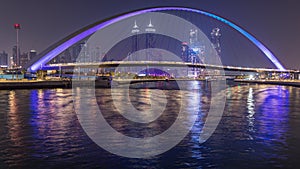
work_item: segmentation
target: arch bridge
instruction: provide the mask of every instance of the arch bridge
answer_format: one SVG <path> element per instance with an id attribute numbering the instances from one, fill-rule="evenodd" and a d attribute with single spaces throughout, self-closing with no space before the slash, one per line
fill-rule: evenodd
<path id="1" fill-rule="evenodd" d="M 31 60 L 25 67 L 28 70 L 26 71 L 34 73 L 38 70 L 41 70 L 52 67 L 52 69 L 56 65 L 47 65 L 49 61 L 50 61 L 64 51 L 73 45 L 90 36 L 94 33 L 112 24 L 123 20 L 131 17 L 146 13 L 153 12 L 176 11 L 184 11 L 201 14 L 222 22 L 229 26 L 238 32 L 245 37 L 257 47 L 274 65 L 278 71 L 287 71 L 270 50 L 261 42 L 248 32 L 236 24 L 220 16 L 201 10 L 183 7 L 154 7 L 156 8 L 151 8 L 139 10 L 119 15 L 115 17 L 107 19 L 106 20 L 97 22 L 81 29 L 58 42 L 47 49 Z M 255 68 L 250 68 L 228 67 L 221 67 L 222 69 L 243 70 L 247 70 L 254 71 Z M 187 62 L 187 66 L 203 67 L 208 66 L 212 66 L 203 64 L 201 65 L 190 65 L 189 66 Z M 72 66 L 70 65 L 60 65 L 63 66 Z M 103 67 L 106 64 L 101 63 Z M 173 64 L 178 65 L 178 63 L 171 63 Z M 215 69 L 219 67 L 214 66 Z M 134 63 L 137 64 L 143 64 L 141 63 Z M 113 63 L 107 63 L 108 65 Z M 132 62 L 131 65 L 135 65 Z M 156 62 L 151 64 L 157 64 Z M 182 62 L 181 65 L 185 65 Z M 167 64 L 172 64 L 170 63 L 164 63 Z M 92 63 L 88 64 L 91 65 Z"/>

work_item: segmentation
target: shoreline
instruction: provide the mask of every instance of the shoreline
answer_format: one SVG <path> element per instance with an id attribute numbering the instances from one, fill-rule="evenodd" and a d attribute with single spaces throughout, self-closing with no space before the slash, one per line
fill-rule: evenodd
<path id="1" fill-rule="evenodd" d="M 25 89 L 29 89 L 58 88 L 71 88 L 72 86 L 72 80 L 0 80 L 0 90 L 4 90 Z M 281 85 L 285 86 L 289 86 L 300 87 L 300 80 L 281 80 L 283 81 L 275 80 L 250 80 L 238 79 L 234 79 L 233 81 L 238 83 L 259 84 Z M 125 80 L 116 79 L 112 81 L 120 84 L 129 83 L 134 84 L 132 83 L 149 82 L 157 82 L 162 81 L 160 82 L 166 81 L 164 82 L 173 81 L 207 81 L 203 79 L 170 79 L 166 80 L 162 79 L 137 79 L 129 80 L 125 79 Z M 96 82 L 95 86 L 98 87 L 109 88 L 111 84 L 111 81 L 103 80 L 104 81 L 100 81 Z M 87 81 L 89 85 L 91 81 L 80 80 L 80 83 L 85 84 Z M 230 80 L 232 79 L 227 79 Z"/>
<path id="2" fill-rule="evenodd" d="M 234 79 L 234 82 L 242 83 L 259 84 L 263 84 L 276 85 L 289 86 L 300 87 L 300 80 L 250 80 L 238 79 Z"/>
<path id="3" fill-rule="evenodd" d="M 21 80 L 0 80 L 0 90 L 4 90 L 23 89 L 34 89 L 51 88 L 66 88 L 70 86 L 70 81 L 60 80 Z"/>

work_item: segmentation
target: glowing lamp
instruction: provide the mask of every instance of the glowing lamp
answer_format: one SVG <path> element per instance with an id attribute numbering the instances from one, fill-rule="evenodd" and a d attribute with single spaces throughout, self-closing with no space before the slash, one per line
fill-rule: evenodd
<path id="1" fill-rule="evenodd" d="M 15 25 L 14 23 L 14 28 L 16 29 L 20 29 L 21 28 L 20 24 L 16 23 Z"/>
<path id="2" fill-rule="evenodd" d="M 188 43 L 186 42 L 182 42 L 182 45 L 188 45 Z"/>

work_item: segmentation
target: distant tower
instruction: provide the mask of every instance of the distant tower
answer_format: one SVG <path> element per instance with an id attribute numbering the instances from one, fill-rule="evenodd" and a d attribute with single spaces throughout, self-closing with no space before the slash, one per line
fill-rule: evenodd
<path id="1" fill-rule="evenodd" d="M 28 52 L 25 52 L 19 55 L 19 66 L 24 67 L 22 66 L 26 65 L 29 60 L 29 56 Z"/>
<path id="2" fill-rule="evenodd" d="M 182 51 L 181 58 L 183 62 L 188 62 L 189 54 L 189 47 L 187 42 L 182 42 L 182 49 L 181 53 Z"/>
<path id="3" fill-rule="evenodd" d="M 83 62 L 90 62 L 89 47 L 87 43 L 87 41 L 85 41 L 81 43 L 82 47 L 81 46 L 80 57 L 81 58 L 80 61 Z"/>
<path id="4" fill-rule="evenodd" d="M 136 21 L 135 20 L 134 25 L 131 32 L 133 34 L 132 37 L 132 47 L 131 54 L 132 54 L 137 51 L 138 51 L 138 34 L 140 31 Z M 137 56 L 133 56 L 133 55 L 130 57 L 134 57 L 135 60 L 136 59 L 138 58 L 135 58 Z"/>
<path id="5" fill-rule="evenodd" d="M 136 34 L 140 32 L 139 28 L 136 21 L 135 20 L 134 25 L 132 31 L 133 34 Z"/>
<path id="6" fill-rule="evenodd" d="M 84 41 L 81 41 L 77 43 L 72 47 L 72 57 L 71 58 L 72 62 L 76 62 L 84 45 L 85 44 Z M 79 59 L 81 59 L 80 57 Z"/>
<path id="7" fill-rule="evenodd" d="M 156 29 L 155 29 L 153 24 L 152 23 L 151 18 L 150 21 L 145 30 L 146 34 L 146 49 L 153 48 L 154 48 L 154 39 L 153 35 L 156 31 Z M 151 60 L 150 56 L 152 55 L 151 53 L 147 52 L 146 55 L 146 60 L 149 61 Z"/>
<path id="8" fill-rule="evenodd" d="M 1 54 L 0 52 L 0 66 L 8 66 L 9 62 L 8 64 L 8 55 L 4 50 Z"/>
<path id="9" fill-rule="evenodd" d="M 37 56 L 37 51 L 35 50 L 30 50 L 29 55 L 29 60 L 30 60 L 35 57 Z"/>
<path id="10" fill-rule="evenodd" d="M 153 35 L 156 31 L 156 29 L 155 29 L 153 24 L 152 23 L 151 18 L 150 21 L 145 30 L 146 34 L 146 49 L 154 48 L 154 39 Z M 152 50 L 147 50 L 146 53 L 146 61 L 151 61 L 152 59 L 153 53 L 149 52 Z M 146 72 L 145 72 L 147 76 L 149 74 L 148 71 L 149 68 L 147 64 Z"/>
<path id="11" fill-rule="evenodd" d="M 19 66 L 20 64 L 20 55 L 19 57 L 20 53 L 19 40 L 19 31 L 21 28 L 20 24 L 16 23 L 15 25 L 14 23 L 14 27 L 16 31 L 16 59 L 15 57 L 14 62 L 15 66 Z"/>
<path id="12" fill-rule="evenodd" d="M 200 61 L 204 63 L 205 47 L 203 44 L 202 45 L 198 36 L 198 30 L 196 29 L 191 29 L 189 33 L 189 56 L 187 62 L 199 63 Z"/>
<path id="13" fill-rule="evenodd" d="M 19 66 L 20 62 L 19 56 L 20 52 L 20 48 L 17 46 L 13 46 L 12 51 L 12 57 L 10 63 L 11 61 L 10 66 L 10 67 L 14 67 Z"/>
<path id="14" fill-rule="evenodd" d="M 156 29 L 155 29 L 153 24 L 152 23 L 151 18 L 150 21 L 145 30 L 146 32 L 151 33 L 155 33 L 156 31 Z"/>
<path id="15" fill-rule="evenodd" d="M 196 45 L 198 42 L 198 30 L 196 29 L 191 29 L 189 35 L 189 40 L 190 46 L 196 46 Z"/>
<path id="16" fill-rule="evenodd" d="M 213 30 L 212 28 L 211 36 L 211 40 L 212 44 L 216 51 L 219 57 L 221 54 L 221 50 L 220 41 L 221 33 L 219 28 L 214 28 Z"/>

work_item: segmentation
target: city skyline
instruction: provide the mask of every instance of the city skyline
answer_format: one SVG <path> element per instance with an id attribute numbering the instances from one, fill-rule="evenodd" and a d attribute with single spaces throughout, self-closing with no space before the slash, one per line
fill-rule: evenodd
<path id="1" fill-rule="evenodd" d="M 300 93 L 299 35 L 300 21 L 299 1 L 293 0 L 282 1 L 260 0 L 243 1 L 233 0 L 220 1 L 214 0 L 66 0 L 1 0 L 0 9 L 0 143 L 0 169 L 5 168 L 151 168 L 155 169 L 172 168 L 297 168 L 300 145 Z"/>
<path id="2" fill-rule="evenodd" d="M 273 2 L 259 2 L 253 1 L 242 4 L 236 1 L 219 2 L 197 1 L 199 2 L 188 1 L 185 3 L 178 1 L 152 1 L 152 4 L 148 1 L 128 1 L 128 4 L 122 8 L 116 5 L 121 1 L 115 0 L 112 2 L 98 2 L 90 0 L 85 2 L 73 1 L 51 1 L 41 3 L 37 1 L 31 0 L 25 2 L 14 0 L 3 3 L 7 8 L 0 10 L 2 23 L 0 26 L 0 50 L 12 54 L 12 49 L 15 44 L 16 38 L 15 30 L 13 28 L 13 23 L 18 23 L 22 25 L 20 32 L 20 43 L 21 53 L 35 49 L 38 53 L 70 34 L 83 27 L 94 22 L 113 16 L 119 13 L 126 12 L 146 7 L 161 6 L 184 6 L 201 9 L 207 11 L 220 15 L 238 24 L 250 32 L 266 45 L 278 58 L 282 62 L 286 68 L 299 69 L 297 57 L 298 53 L 297 45 L 299 40 L 296 35 L 292 30 L 297 30 L 300 26 L 296 21 L 300 14 L 295 7 L 297 2 L 291 1 L 283 3 Z M 253 9 L 260 8 L 262 11 Z M 264 6 L 269 8 L 263 10 Z"/>

